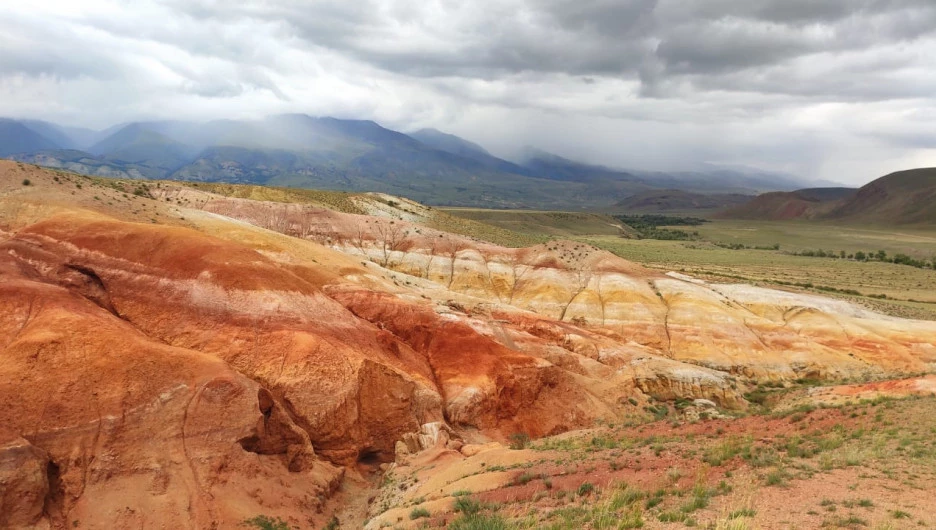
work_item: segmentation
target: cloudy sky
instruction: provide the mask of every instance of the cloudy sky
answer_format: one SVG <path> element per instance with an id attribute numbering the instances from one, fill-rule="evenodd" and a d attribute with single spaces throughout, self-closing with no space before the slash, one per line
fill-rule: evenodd
<path id="1" fill-rule="evenodd" d="M 501 156 L 514 156 L 525 144 L 592 162 L 632 168 L 681 169 L 708 163 L 746 165 L 858 185 L 895 169 L 936 165 L 936 3 L 932 0 L 335 0 L 163 0 L 32 0 L 0 3 L 0 116 L 36 118 L 97 128 L 137 119 L 253 118 L 284 111 L 374 120 L 389 127 L 405 130 L 431 126 L 475 140 Z"/>

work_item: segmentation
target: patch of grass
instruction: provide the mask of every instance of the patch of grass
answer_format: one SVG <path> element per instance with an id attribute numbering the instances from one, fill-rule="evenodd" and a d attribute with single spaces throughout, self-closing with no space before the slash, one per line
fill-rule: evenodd
<path id="1" fill-rule="evenodd" d="M 420 518 L 426 518 L 430 517 L 430 513 L 427 509 L 423 508 L 414 508 L 409 515 L 410 520 L 416 520 Z"/>
<path id="2" fill-rule="evenodd" d="M 447 528 L 450 530 L 508 530 L 512 527 L 503 517 L 497 514 L 477 514 L 470 516 L 463 516 L 451 522 Z"/>
<path id="3" fill-rule="evenodd" d="M 765 484 L 768 486 L 786 486 L 789 475 L 785 470 L 781 468 L 777 468 L 768 473 L 765 479 Z"/>
<path id="4" fill-rule="evenodd" d="M 458 496 L 453 504 L 453 509 L 455 512 L 459 512 L 467 516 L 477 515 L 482 510 L 482 504 L 478 501 L 466 496 Z"/>
<path id="5" fill-rule="evenodd" d="M 244 526 L 252 527 L 264 530 L 291 530 L 291 528 L 287 522 L 278 517 L 274 518 L 266 515 L 259 515 L 246 520 L 241 524 Z"/>
<path id="6" fill-rule="evenodd" d="M 698 482 L 692 491 L 692 496 L 691 500 L 681 506 L 680 511 L 687 514 L 706 507 L 708 506 L 710 502 L 711 493 L 705 486 L 703 482 Z"/>
<path id="7" fill-rule="evenodd" d="M 520 432 L 514 433 L 510 436 L 509 448 L 516 450 L 520 450 L 525 449 L 529 446 L 530 438 L 528 434 Z"/>
<path id="8" fill-rule="evenodd" d="M 854 515 L 850 515 L 846 517 L 839 517 L 823 522 L 823 527 L 846 528 L 854 529 L 868 526 L 868 521 Z"/>
<path id="9" fill-rule="evenodd" d="M 537 478 L 541 478 L 541 475 L 528 472 L 524 472 L 517 476 L 513 479 L 512 484 L 517 485 L 524 485 L 528 483 Z"/>
<path id="10" fill-rule="evenodd" d="M 757 511 L 749 508 L 744 509 L 736 510 L 730 513 L 728 517 L 730 519 L 734 519 L 742 517 L 754 517 Z"/>
<path id="11" fill-rule="evenodd" d="M 720 466 L 739 455 L 746 454 L 750 454 L 751 442 L 750 438 L 741 439 L 736 437 L 731 437 L 706 449 L 703 458 L 704 462 L 713 466 Z"/>
<path id="12" fill-rule="evenodd" d="M 687 513 L 681 512 L 669 511 L 665 511 L 660 513 L 657 517 L 660 522 L 684 522 L 688 517 Z"/>
<path id="13" fill-rule="evenodd" d="M 579 496 L 583 496 L 591 494 L 595 489 L 594 485 L 589 482 L 584 482 L 578 487 L 577 493 Z"/>

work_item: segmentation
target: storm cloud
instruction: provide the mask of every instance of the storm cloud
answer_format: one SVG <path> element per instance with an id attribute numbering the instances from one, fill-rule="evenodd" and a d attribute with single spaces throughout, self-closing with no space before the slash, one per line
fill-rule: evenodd
<path id="1" fill-rule="evenodd" d="M 464 136 L 508 158 L 529 144 L 567 156 L 615 166 L 648 169 L 687 169 L 710 163 L 755 166 L 858 185 L 892 170 L 936 163 L 936 5 L 930 0 L 633 0 L 377 1 L 204 0 L 36 2 L 0 6 L 0 114 L 97 127 L 138 119 L 250 118 L 284 111 L 368 119 L 402 130 L 431 126 Z"/>

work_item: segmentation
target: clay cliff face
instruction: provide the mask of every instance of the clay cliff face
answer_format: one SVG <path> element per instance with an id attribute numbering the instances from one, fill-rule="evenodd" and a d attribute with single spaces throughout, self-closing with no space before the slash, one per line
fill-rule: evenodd
<path id="1" fill-rule="evenodd" d="M 401 209 L 367 196 L 355 198 L 368 216 L 345 214 L 322 207 L 225 198 L 172 184 L 160 185 L 151 198 L 129 197 L 117 186 L 0 163 L 0 358 L 0 527 L 63 528 L 74 524 L 125 529 L 156 521 L 177 528 L 228 528 L 259 514 L 282 517 L 297 525 L 320 525 L 334 508 L 330 500 L 346 472 L 394 460 L 403 447 L 409 453 L 429 445 L 501 440 L 518 431 L 538 437 L 639 415 L 651 399 L 706 398 L 726 408 L 745 408 L 743 392 L 758 380 L 892 375 L 931 370 L 936 362 L 936 324 L 879 316 L 840 301 L 738 285 L 713 285 L 677 275 L 665 276 L 578 243 L 560 242 L 524 249 L 506 249 L 433 229 L 429 210 L 401 200 Z M 19 183 L 26 173 L 34 184 L 25 190 Z"/>

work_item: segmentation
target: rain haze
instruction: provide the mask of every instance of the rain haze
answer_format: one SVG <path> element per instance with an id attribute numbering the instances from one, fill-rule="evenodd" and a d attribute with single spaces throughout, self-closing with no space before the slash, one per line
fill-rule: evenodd
<path id="1" fill-rule="evenodd" d="M 4 26 L 0 35 L 0 115 L 97 128 L 139 119 L 198 120 L 259 117 L 285 112 L 372 120 L 403 132 L 429 126 L 467 138 L 504 157 L 516 157 L 526 145 L 580 160 L 622 168 L 674 170 L 713 164 L 748 166 L 857 186 L 897 169 L 936 165 L 936 5 L 930 0 L 815 0 L 431 1 L 265 1 L 221 2 L 201 0 L 60 2 L 40 0 L 0 5 Z"/>

